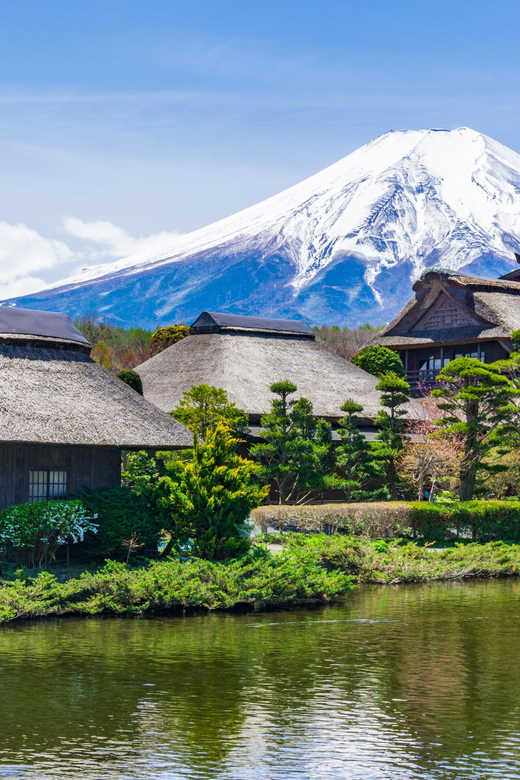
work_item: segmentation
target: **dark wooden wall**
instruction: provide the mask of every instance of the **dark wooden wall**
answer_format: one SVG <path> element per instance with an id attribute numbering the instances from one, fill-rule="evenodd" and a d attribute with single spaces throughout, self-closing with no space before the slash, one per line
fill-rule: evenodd
<path id="1" fill-rule="evenodd" d="M 90 447 L 57 445 L 21 444 L 0 444 L 0 510 L 14 503 L 26 503 L 28 499 L 29 469 L 45 469 L 68 470 L 68 493 L 76 493 L 85 487 L 94 488 L 121 485 L 121 452 L 119 448 Z"/>

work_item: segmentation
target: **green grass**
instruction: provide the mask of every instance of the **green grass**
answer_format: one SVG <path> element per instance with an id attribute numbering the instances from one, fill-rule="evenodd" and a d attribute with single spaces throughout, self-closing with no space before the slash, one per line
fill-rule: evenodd
<path id="1" fill-rule="evenodd" d="M 350 537 L 337 534 L 332 536 L 321 534 L 305 536 L 301 534 L 287 534 L 284 543 L 289 551 L 305 550 L 313 555 L 318 554 L 322 565 L 329 570 L 345 572 L 354 577 L 357 582 L 392 584 L 481 577 L 517 576 L 520 572 L 520 545 L 500 542 L 480 543 L 458 543 L 445 548 L 430 547 L 397 539 L 386 541 Z"/>
<path id="2" fill-rule="evenodd" d="M 216 563 L 198 559 L 151 561 L 137 567 L 129 567 L 122 563 L 110 561 L 101 569 L 77 572 L 63 583 L 51 572 L 28 573 L 5 570 L 0 585 L 0 623 L 16 619 L 71 614 L 93 615 L 107 613 L 118 614 L 191 609 L 216 610 L 231 609 L 240 605 L 260 609 L 331 601 L 347 593 L 355 582 L 390 584 L 482 577 L 514 576 L 520 573 L 520 545 L 499 542 L 458 544 L 440 549 L 394 539 L 388 541 L 319 534 L 285 534 L 275 540 L 284 542 L 281 552 L 271 555 L 265 548 L 258 548 L 242 559 Z"/>

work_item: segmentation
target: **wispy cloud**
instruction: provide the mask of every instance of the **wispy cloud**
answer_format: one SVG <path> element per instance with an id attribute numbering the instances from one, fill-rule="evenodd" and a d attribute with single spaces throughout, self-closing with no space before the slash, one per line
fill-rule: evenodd
<path id="1" fill-rule="evenodd" d="M 29 294 L 45 287 L 48 282 L 48 273 L 59 265 L 60 276 L 65 277 L 79 268 L 136 255 L 145 256 L 161 252 L 171 247 L 179 237 L 179 233 L 165 231 L 142 237 L 135 237 L 123 228 L 108 221 L 96 221 L 88 222 L 73 216 L 65 216 L 59 229 L 75 240 L 75 249 L 71 248 L 65 241 L 43 236 L 38 231 L 23 224 L 10 224 L 0 220 L 0 300 Z"/>

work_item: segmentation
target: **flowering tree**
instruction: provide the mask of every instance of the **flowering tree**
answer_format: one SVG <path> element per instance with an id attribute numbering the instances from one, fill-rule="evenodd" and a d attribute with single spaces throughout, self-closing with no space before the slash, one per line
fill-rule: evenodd
<path id="1" fill-rule="evenodd" d="M 58 548 L 70 541 L 74 543 L 82 541 L 87 532 L 97 533 L 98 526 L 93 522 L 98 515 L 91 516 L 80 500 L 63 501 L 53 501 L 14 505 L 0 512 L 0 551 L 5 555 L 13 554 L 25 560 L 29 565 L 41 567 L 47 564 L 55 555 Z"/>

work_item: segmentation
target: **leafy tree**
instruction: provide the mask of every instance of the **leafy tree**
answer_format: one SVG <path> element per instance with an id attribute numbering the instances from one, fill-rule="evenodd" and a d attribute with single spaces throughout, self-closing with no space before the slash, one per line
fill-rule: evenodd
<path id="1" fill-rule="evenodd" d="M 380 345 L 372 345 L 363 348 L 353 357 L 351 362 L 371 374 L 379 378 L 385 373 L 392 372 L 401 377 L 405 376 L 404 368 L 401 360 L 397 352 Z"/>
<path id="2" fill-rule="evenodd" d="M 250 451 L 251 456 L 261 463 L 261 475 L 264 481 L 275 485 L 280 505 L 293 501 L 302 503 L 311 498 L 313 494 L 332 483 L 331 472 L 333 468 L 332 435 L 331 426 L 327 421 L 315 419 L 311 402 L 306 398 L 294 399 L 290 398 L 297 390 L 297 386 L 287 380 L 272 384 L 270 390 L 275 396 L 271 403 L 271 411 L 261 417 L 262 435 L 264 442 L 253 446 Z"/>
<path id="3" fill-rule="evenodd" d="M 166 349 L 170 346 L 180 341 L 190 335 L 190 330 L 188 326 L 181 324 L 174 324 L 176 325 L 159 328 L 152 334 L 150 341 L 150 357 L 158 354 Z"/>
<path id="4" fill-rule="evenodd" d="M 141 395 L 143 395 L 143 390 L 141 378 L 139 374 L 135 370 L 129 369 L 123 369 L 117 373 L 117 377 L 128 385 L 135 391 Z"/>
<path id="5" fill-rule="evenodd" d="M 183 424 L 202 440 L 206 440 L 207 432 L 223 421 L 231 430 L 240 435 L 245 435 L 248 429 L 248 418 L 246 414 L 228 399 L 227 393 L 224 389 L 204 384 L 192 386 L 189 391 L 185 391 L 182 398 L 171 413 L 173 417 Z"/>
<path id="6" fill-rule="evenodd" d="M 363 410 L 363 406 L 350 398 L 342 405 L 341 410 L 345 412 L 345 416 L 339 419 L 340 428 L 338 432 L 342 442 L 341 446 L 337 450 L 337 464 L 345 476 L 338 481 L 338 486 L 345 491 L 347 504 L 353 501 L 384 500 L 389 497 L 387 488 L 376 484 L 386 477 L 386 463 L 376 456 L 374 449 L 359 430 L 358 426 L 361 420 L 358 416 Z"/>
<path id="7" fill-rule="evenodd" d="M 91 353 L 91 357 L 104 368 L 109 371 L 112 371 L 114 366 L 114 350 L 108 346 L 104 340 L 99 340 Z"/>
<path id="8" fill-rule="evenodd" d="M 0 552 L 7 557 L 11 554 L 33 566 L 41 567 L 49 563 L 54 557 L 58 548 L 68 542 L 76 543 L 83 540 L 87 532 L 97 533 L 98 525 L 93 522 L 98 515 L 91 515 L 80 500 L 52 500 L 11 506 L 0 512 Z"/>
<path id="9" fill-rule="evenodd" d="M 204 445 L 200 445 L 195 435 L 192 461 L 175 461 L 168 465 L 165 474 L 147 474 L 140 485 L 135 485 L 136 489 L 154 501 L 162 517 L 165 529 L 172 534 L 164 554 L 168 554 L 173 549 L 187 549 L 191 555 L 208 559 L 222 559 L 246 552 L 250 547 L 247 521 L 252 510 L 261 504 L 268 492 L 268 487 L 261 487 L 258 483 L 259 465 L 236 454 L 237 440 L 223 422 L 219 422 L 214 429 L 208 431 Z"/>
<path id="10" fill-rule="evenodd" d="M 379 410 L 374 421 L 375 425 L 380 429 L 375 446 L 375 451 L 378 457 L 387 463 L 386 481 L 389 488 L 392 499 L 397 497 L 398 482 L 396 460 L 406 437 L 406 419 L 407 411 L 402 407 L 410 400 L 410 386 L 406 380 L 394 372 L 382 374 L 376 388 L 381 394 L 381 404 L 383 408 Z"/>
<path id="11" fill-rule="evenodd" d="M 487 460 L 494 450 L 505 454 L 508 449 L 508 436 L 512 430 L 512 421 L 518 409 L 513 402 L 520 392 L 512 385 L 507 376 L 502 374 L 500 366 L 485 364 L 474 358 L 460 357 L 453 360 L 441 370 L 438 380 L 443 386 L 432 391 L 432 397 L 442 399 L 438 406 L 446 415 L 436 423 L 439 427 L 461 439 L 463 448 L 460 469 L 460 500 L 465 501 L 473 499 L 478 471 L 496 472 L 504 468 L 499 464 L 492 464 Z"/>

